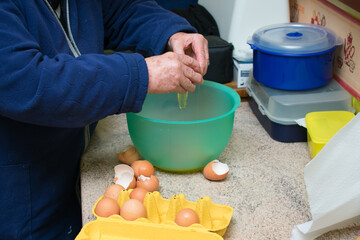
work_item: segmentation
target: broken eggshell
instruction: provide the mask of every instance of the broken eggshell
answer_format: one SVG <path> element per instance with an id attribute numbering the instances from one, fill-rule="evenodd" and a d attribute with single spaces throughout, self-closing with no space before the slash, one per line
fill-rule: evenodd
<path id="1" fill-rule="evenodd" d="M 224 163 L 222 163 L 218 160 L 213 160 L 204 167 L 203 172 L 204 176 L 209 180 L 216 181 L 220 181 L 226 178 L 227 174 L 228 176 L 229 169 L 228 165 Z"/>
<path id="2" fill-rule="evenodd" d="M 136 148 L 133 146 L 130 147 L 124 151 L 116 154 L 119 161 L 125 164 L 131 165 L 134 162 L 140 159 L 140 155 Z"/>
<path id="3" fill-rule="evenodd" d="M 135 177 L 137 178 L 141 175 L 148 177 L 155 174 L 155 171 L 153 166 L 149 161 L 145 160 L 137 160 L 132 163 L 131 166 L 133 168 Z"/>
<path id="4" fill-rule="evenodd" d="M 136 180 L 134 174 L 134 172 L 132 168 L 126 164 L 119 164 L 114 167 L 115 175 L 114 181 L 115 183 L 120 185 L 126 189 L 132 189 L 136 187 Z"/>
<path id="5" fill-rule="evenodd" d="M 157 191 L 159 187 L 159 182 L 158 178 L 154 175 L 149 176 L 151 177 L 145 177 L 147 176 L 140 175 L 137 180 L 137 183 L 136 183 L 138 187 L 143 188 L 149 191 L 150 192 Z"/>

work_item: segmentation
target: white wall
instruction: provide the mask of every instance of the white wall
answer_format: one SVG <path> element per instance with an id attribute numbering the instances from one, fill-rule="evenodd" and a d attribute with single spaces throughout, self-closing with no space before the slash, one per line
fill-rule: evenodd
<path id="1" fill-rule="evenodd" d="M 208 10 L 215 19 L 219 28 L 220 34 L 223 39 L 228 40 L 231 22 L 232 20 L 232 16 L 234 12 L 233 10 L 235 3 L 236 0 L 199 0 L 198 2 Z"/>
<path id="2" fill-rule="evenodd" d="M 234 57 L 239 60 L 248 61 L 252 59 L 252 52 L 250 48 L 247 44 L 247 40 L 255 31 L 261 27 L 278 23 L 290 22 L 289 9 L 289 4 L 288 0 L 199 0 L 199 4 L 205 7 L 214 17 L 218 25 L 221 37 L 234 44 Z"/>

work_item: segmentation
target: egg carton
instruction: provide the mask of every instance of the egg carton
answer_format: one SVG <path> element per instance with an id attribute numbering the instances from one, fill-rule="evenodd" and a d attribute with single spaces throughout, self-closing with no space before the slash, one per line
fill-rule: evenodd
<path id="1" fill-rule="evenodd" d="M 142 240 L 183 240 L 224 240 L 220 235 L 206 231 L 207 230 L 184 227 L 181 228 L 170 225 L 146 223 L 137 221 L 125 221 L 117 217 L 111 217 L 109 218 L 99 219 L 88 223 L 84 226 L 79 234 L 74 240 L 108 240 L 112 239 L 121 240 L 127 240 L 131 239 Z"/>
<path id="2" fill-rule="evenodd" d="M 175 240 L 180 239 L 212 240 L 223 239 L 222 237 L 225 233 L 232 217 L 233 211 L 232 207 L 213 203 L 209 197 L 202 197 L 196 202 L 192 202 L 187 200 L 184 194 L 173 195 L 171 199 L 164 199 L 158 191 L 147 193 L 144 199 L 144 203 L 147 213 L 147 217 L 138 219 L 134 221 L 129 221 L 124 219 L 119 215 L 113 215 L 107 218 L 98 216 L 94 211 L 97 203 L 101 200 L 103 196 L 99 198 L 93 207 L 92 212 L 97 220 L 87 223 L 83 228 L 75 240 L 91 240 L 100 239 L 93 236 L 107 236 L 118 237 L 115 239 L 133 239 L 146 240 L 155 239 L 159 240 L 166 239 L 170 236 Z M 177 225 L 174 220 L 177 212 L 185 208 L 191 208 L 199 215 L 199 223 L 186 227 L 182 227 Z M 125 201 L 131 198 L 129 196 L 132 190 L 121 190 L 118 200 L 120 208 Z"/>

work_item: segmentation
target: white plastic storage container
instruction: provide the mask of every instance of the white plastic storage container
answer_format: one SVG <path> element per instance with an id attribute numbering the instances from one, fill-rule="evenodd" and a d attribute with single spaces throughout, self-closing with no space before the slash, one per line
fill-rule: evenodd
<path id="1" fill-rule="evenodd" d="M 251 62 L 240 62 L 235 59 L 233 59 L 234 66 L 233 75 L 233 79 L 237 84 L 237 88 L 244 88 L 246 83 L 249 78 L 251 69 L 253 68 L 253 63 Z"/>
<path id="2" fill-rule="evenodd" d="M 285 23 L 290 21 L 289 10 L 289 1 L 287 0 L 238 0 L 227 0 L 223 1 L 215 0 L 199 0 L 199 4 L 205 7 L 212 15 L 216 21 L 222 38 L 234 45 L 233 57 L 239 61 L 252 61 L 252 51 L 250 47 L 247 43 L 248 38 L 259 28 L 270 24 Z"/>
<path id="3" fill-rule="evenodd" d="M 348 111 L 353 112 L 353 108 L 351 104 L 351 97 L 349 93 L 343 89 L 341 85 L 334 80 L 324 87 L 312 90 L 302 91 L 287 91 L 275 89 L 267 87 L 256 81 L 250 72 L 250 77 L 246 84 L 246 89 L 250 97 L 248 101 L 252 110 L 261 124 L 273 139 L 282 142 L 307 142 L 307 129 L 297 124 L 297 120 L 305 119 L 306 113 L 318 111 Z"/>

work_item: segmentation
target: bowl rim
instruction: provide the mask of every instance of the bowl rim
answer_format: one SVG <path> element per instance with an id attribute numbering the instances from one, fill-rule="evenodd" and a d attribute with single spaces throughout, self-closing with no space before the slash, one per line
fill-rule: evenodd
<path id="1" fill-rule="evenodd" d="M 232 108 L 227 112 L 226 113 L 216 117 L 201 120 L 189 121 L 173 121 L 159 120 L 146 117 L 138 115 L 137 113 L 129 112 L 128 111 L 127 115 L 132 115 L 145 120 L 153 122 L 171 124 L 188 124 L 201 123 L 205 122 L 214 121 L 218 119 L 223 118 L 231 114 L 233 114 L 240 105 L 241 101 L 241 99 L 238 93 L 230 87 L 227 86 L 213 81 L 205 80 L 204 81 L 203 85 L 213 87 L 222 90 L 231 96 L 234 102 L 234 104 Z"/>

